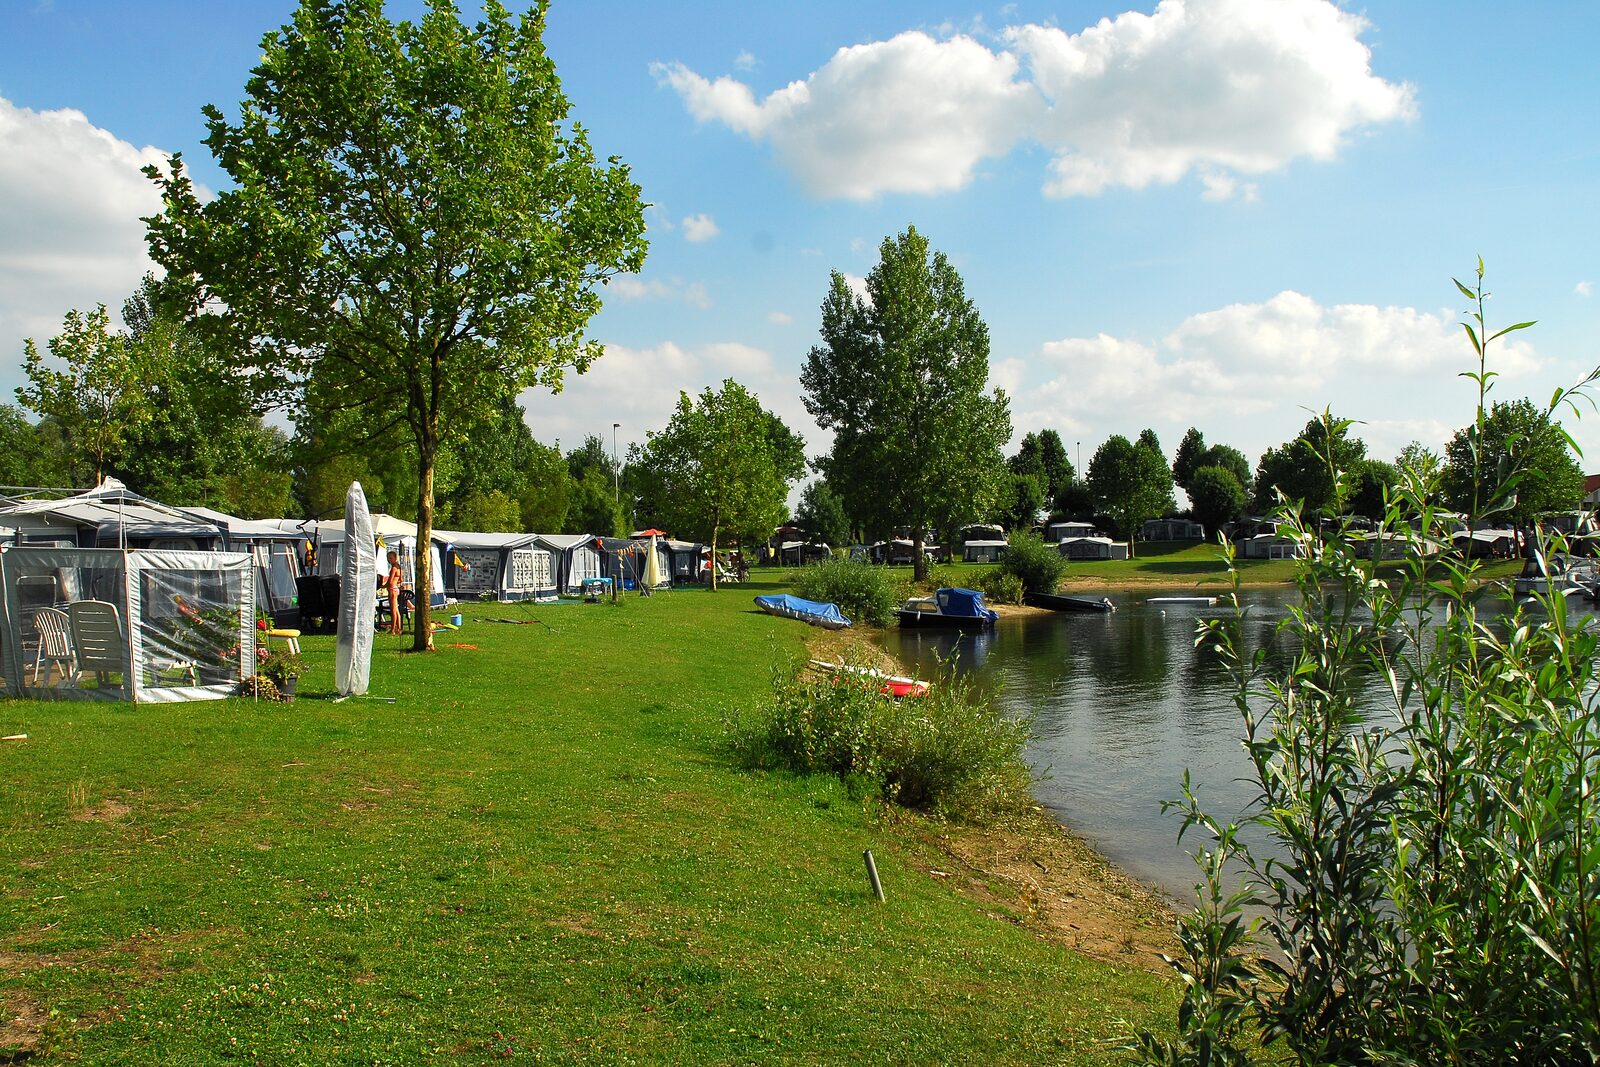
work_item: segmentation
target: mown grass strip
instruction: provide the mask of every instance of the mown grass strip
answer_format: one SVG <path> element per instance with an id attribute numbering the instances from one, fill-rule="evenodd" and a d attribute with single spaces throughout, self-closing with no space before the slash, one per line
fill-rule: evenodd
<path id="1" fill-rule="evenodd" d="M 329 702 L 332 639 L 305 640 L 310 669 L 292 706 L 235 701 L 177 705 L 0 704 L 0 732 L 31 735 L 0 754 L 0 991 L 10 1022 L 5 1039 L 44 1062 L 459 1062 L 523 1057 L 555 1062 L 896 1061 L 1111 1063 L 1118 1018 L 1156 1026 L 1174 1000 L 1165 978 L 1086 959 L 1027 930 L 1003 906 L 964 896 L 925 873 L 939 857 L 826 779 L 739 772 L 718 741 L 721 710 L 766 698 L 773 658 L 800 655 L 806 627 L 755 613 L 750 595 L 780 588 L 781 575 L 715 593 L 687 589 L 614 606 L 468 606 L 466 626 L 427 657 L 402 652 L 406 639 L 379 637 L 371 690 L 397 702 Z M 888 888 L 888 904 L 873 901 L 859 857 L 872 848 Z"/>

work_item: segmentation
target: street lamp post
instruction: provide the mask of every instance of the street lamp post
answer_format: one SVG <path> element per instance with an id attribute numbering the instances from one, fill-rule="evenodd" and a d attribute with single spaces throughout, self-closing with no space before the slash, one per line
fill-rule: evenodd
<path id="1" fill-rule="evenodd" d="M 613 458 L 614 480 L 614 504 L 620 508 L 620 467 L 618 463 L 618 457 L 617 434 L 620 427 L 620 422 L 613 422 Z"/>

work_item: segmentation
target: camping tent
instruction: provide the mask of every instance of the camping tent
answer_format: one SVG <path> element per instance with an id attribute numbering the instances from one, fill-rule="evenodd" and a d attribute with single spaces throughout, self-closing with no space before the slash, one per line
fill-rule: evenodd
<path id="1" fill-rule="evenodd" d="M 384 553 L 392 549 L 398 553 L 405 583 L 414 588 L 417 550 L 416 525 L 383 513 L 375 513 L 371 517 L 374 534 L 380 544 L 380 569 L 387 567 L 383 562 Z M 318 575 L 338 575 L 340 571 L 340 556 L 345 535 L 343 518 L 316 523 L 317 571 Z M 437 544 L 431 547 L 431 602 L 434 607 L 443 607 L 447 602 L 443 581 L 443 570 Z"/>
<path id="2" fill-rule="evenodd" d="M 600 550 L 596 548 L 594 536 L 586 534 L 536 534 L 536 543 L 552 552 L 555 562 L 557 590 L 569 594 L 580 594 L 584 579 L 602 577 L 602 562 Z"/>
<path id="3" fill-rule="evenodd" d="M 554 597 L 558 590 L 555 553 L 540 543 L 536 535 L 524 533 L 492 533 L 435 531 L 436 546 L 441 546 L 445 561 L 445 588 L 458 600 L 490 599 L 508 601 Z"/>
<path id="4" fill-rule="evenodd" d="M 252 559 L 243 553 L 5 546 L 0 553 L 0 688 L 8 695 L 48 699 L 160 702 L 218 698 L 238 694 L 242 681 L 255 673 L 254 581 Z"/>
<path id="5" fill-rule="evenodd" d="M 297 528 L 285 529 L 280 522 L 246 520 L 214 509 L 197 506 L 177 509 L 199 520 L 213 524 L 223 531 L 226 550 L 250 553 L 256 569 L 256 605 L 270 615 L 278 627 L 299 628 L 300 620 L 297 580 L 302 574 L 300 550 L 306 538 Z"/>

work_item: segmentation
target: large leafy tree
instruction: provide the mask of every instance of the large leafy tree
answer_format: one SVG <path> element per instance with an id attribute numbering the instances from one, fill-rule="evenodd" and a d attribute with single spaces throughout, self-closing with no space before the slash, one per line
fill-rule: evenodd
<path id="1" fill-rule="evenodd" d="M 735 380 L 726 379 L 719 390 L 705 389 L 695 399 L 681 392 L 678 406 L 665 430 L 648 434 L 641 467 L 657 485 L 658 516 L 680 535 L 703 537 L 714 553 L 722 536 L 731 535 L 746 543 L 763 538 L 782 519 L 789 486 L 805 472 L 804 444 Z M 716 588 L 716 569 L 712 568 L 712 587 Z"/>
<path id="2" fill-rule="evenodd" d="M 60 428 L 53 420 L 45 419 L 36 424 L 29 421 L 25 412 L 18 406 L 0 403 L 0 485 L 10 489 L 67 487 L 71 481 Z"/>
<path id="3" fill-rule="evenodd" d="M 492 0 L 475 28 L 464 25 L 450 0 L 430 0 L 420 21 L 389 22 L 381 0 L 303 0 L 289 24 L 266 36 L 236 124 L 208 104 L 206 142 L 232 186 L 203 205 L 178 157 L 166 172 L 146 170 L 163 191 L 164 213 L 148 220 L 151 253 L 207 327 L 230 336 L 230 348 L 267 398 L 293 403 L 313 366 L 344 408 L 362 412 L 368 429 L 389 425 L 410 437 L 417 463 L 416 516 L 421 541 L 432 535 L 436 465 L 447 426 L 531 385 L 559 388 L 565 367 L 585 367 L 600 351 L 582 332 L 600 306 L 599 285 L 612 274 L 640 269 L 645 250 L 640 192 L 618 160 L 598 162 L 582 127 L 569 121 L 569 105 L 543 44 L 543 6 L 518 19 Z M 415 648 L 431 648 L 428 599 L 420 598 Z M 424 553 L 419 585 L 429 582 Z"/>
<path id="4" fill-rule="evenodd" d="M 1190 481 L 1186 490 L 1190 498 L 1194 518 L 1203 525 L 1208 535 L 1214 538 L 1223 525 L 1237 518 L 1247 498 L 1246 491 L 1234 473 L 1225 467 L 1212 465 L 1201 467 L 1190 474 Z"/>
<path id="5" fill-rule="evenodd" d="M 1349 475 L 1365 459 L 1366 443 L 1348 435 L 1349 422 L 1325 413 L 1311 419 L 1295 439 L 1264 453 L 1258 465 L 1255 481 L 1255 506 L 1263 510 L 1271 508 L 1278 493 L 1288 500 L 1300 502 L 1307 514 L 1342 505 L 1336 492 L 1333 470 Z"/>
<path id="6" fill-rule="evenodd" d="M 1575 510 L 1582 501 L 1584 478 L 1562 426 L 1527 399 L 1505 403 L 1494 403 L 1481 422 L 1481 430 L 1476 425 L 1458 430 L 1446 447 L 1442 489 L 1451 506 L 1463 512 L 1483 511 L 1494 495 L 1481 487 L 1511 484 L 1511 493 L 1503 498 L 1503 509 L 1497 517 L 1522 525 L 1533 525 L 1543 514 Z M 1473 443 L 1478 441 L 1475 465 Z"/>
<path id="7" fill-rule="evenodd" d="M 1114 435 L 1101 445 L 1090 462 L 1087 482 L 1100 507 L 1112 521 L 1118 533 L 1129 540 L 1130 556 L 1134 551 L 1134 534 L 1145 519 L 1159 516 L 1174 507 L 1172 474 L 1163 455 L 1141 436 L 1140 443 L 1130 442 L 1126 437 Z"/>
<path id="8" fill-rule="evenodd" d="M 849 517 L 842 502 L 825 479 L 819 478 L 809 483 L 802 492 L 795 516 L 796 522 L 812 537 L 833 546 L 847 545 L 852 541 Z"/>
<path id="9" fill-rule="evenodd" d="M 144 347 L 126 332 L 112 330 L 106 306 L 100 304 L 88 314 L 74 310 L 65 315 L 62 332 L 47 342 L 53 361 L 47 361 L 32 338 L 25 340 L 24 371 L 30 383 L 15 390 L 19 401 L 30 410 L 52 418 L 96 482 L 104 475 L 108 463 L 119 454 L 130 432 L 153 416 L 149 394 L 150 364 Z"/>
<path id="10" fill-rule="evenodd" d="M 1049 429 L 1035 433 L 1031 432 L 1025 435 L 1019 444 L 1017 453 L 1007 460 L 1008 469 L 1014 474 L 1032 476 L 1038 479 L 1046 500 L 1052 500 L 1073 481 L 1076 474 L 1063 443 L 1057 431 Z"/>
<path id="11" fill-rule="evenodd" d="M 922 545 L 924 527 L 947 529 L 987 515 L 1002 501 L 1008 487 L 1002 449 L 1011 432 L 1008 402 L 1003 391 L 986 392 L 990 336 L 957 271 L 914 227 L 904 233 L 882 241 L 879 261 L 866 278 L 866 299 L 857 296 L 836 270 L 821 310 L 822 344 L 811 349 L 801 376 L 804 404 L 821 426 L 834 432 L 834 444 L 819 466 L 863 529 L 882 533 L 900 524 L 912 527 L 917 578 L 927 575 Z"/>

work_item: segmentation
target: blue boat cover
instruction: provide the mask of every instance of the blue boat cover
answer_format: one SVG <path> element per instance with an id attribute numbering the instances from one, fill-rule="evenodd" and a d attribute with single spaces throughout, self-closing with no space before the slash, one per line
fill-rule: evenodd
<path id="1" fill-rule="evenodd" d="M 762 610 L 771 614 L 800 619 L 809 623 L 831 629 L 837 629 L 852 626 L 851 621 L 844 616 L 836 604 L 810 601 L 786 594 L 753 597 L 755 602 Z"/>
<path id="2" fill-rule="evenodd" d="M 992 621 L 998 618 L 997 614 L 985 606 L 982 595 L 979 591 L 963 588 L 939 588 L 936 593 L 936 600 L 941 615 L 953 617 L 986 618 Z"/>

